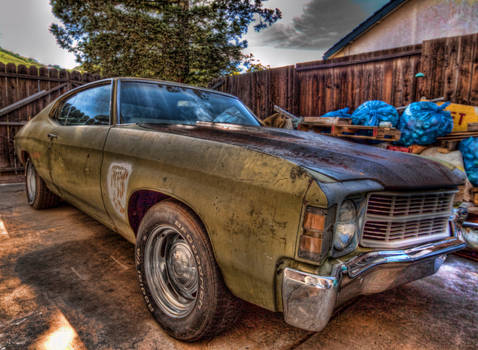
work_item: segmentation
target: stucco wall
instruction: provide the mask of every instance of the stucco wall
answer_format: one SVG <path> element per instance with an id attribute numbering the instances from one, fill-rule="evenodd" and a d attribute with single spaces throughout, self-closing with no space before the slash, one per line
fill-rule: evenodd
<path id="1" fill-rule="evenodd" d="M 470 34 L 478 32 L 478 0 L 411 0 L 383 19 L 381 23 L 377 24 L 359 38 L 332 57 L 337 57 L 404 46 L 423 43 L 423 41 L 437 38 Z"/>

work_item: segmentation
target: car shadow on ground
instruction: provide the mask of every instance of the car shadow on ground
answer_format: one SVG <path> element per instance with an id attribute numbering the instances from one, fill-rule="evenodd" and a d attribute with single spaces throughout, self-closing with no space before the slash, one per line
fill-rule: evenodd
<path id="1" fill-rule="evenodd" d="M 95 240 L 94 246 L 90 240 L 66 242 L 46 249 L 32 252 L 25 255 L 18 259 L 16 270 L 23 283 L 33 287 L 39 299 L 38 304 L 45 305 L 52 301 L 59 307 L 65 316 L 74 327 L 82 341 L 88 348 L 98 345 L 97 341 L 101 338 L 109 338 L 121 343 L 141 335 L 142 331 L 140 325 L 146 311 L 142 300 L 138 292 L 135 271 L 132 265 L 134 247 L 124 240 L 112 234 Z M 132 259 L 124 259 L 124 252 L 128 252 Z M 92 334 L 91 329 L 96 330 Z"/>
<path id="2" fill-rule="evenodd" d="M 52 305 L 59 308 L 76 332 L 81 341 L 87 348 L 116 347 L 128 347 L 136 343 L 144 345 L 144 339 L 149 338 L 150 344 L 173 345 L 181 347 L 187 344 L 180 343 L 167 336 L 156 323 L 145 306 L 137 282 L 136 272 L 133 264 L 134 246 L 111 231 L 111 234 L 90 240 L 72 241 L 25 254 L 18 259 L 15 269 L 23 284 L 31 287 L 35 292 L 37 305 Z M 235 328 L 212 340 L 198 343 L 194 346 L 228 344 L 232 341 L 237 344 L 242 344 L 246 338 L 253 347 L 268 346 L 274 347 L 275 342 L 284 337 L 290 345 L 300 343 L 309 333 L 289 326 L 284 323 L 280 314 L 271 312 L 245 303 L 242 317 Z M 28 319 L 24 326 L 29 338 L 34 339 L 40 336 L 48 327 L 52 312 L 44 312 L 44 317 L 37 315 Z"/>

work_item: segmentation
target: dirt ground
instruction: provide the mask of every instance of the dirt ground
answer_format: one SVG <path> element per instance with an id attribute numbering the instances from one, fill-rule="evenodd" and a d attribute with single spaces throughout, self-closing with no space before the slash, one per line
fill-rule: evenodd
<path id="1" fill-rule="evenodd" d="M 224 334 L 210 341 L 194 344 L 185 344 L 168 337 L 155 322 L 144 305 L 137 283 L 134 266 L 134 247 L 121 237 L 67 204 L 55 209 L 36 211 L 27 206 L 22 185 L 0 185 L 0 349 L 174 349 L 416 349 L 478 349 L 478 263 L 452 255 L 436 275 L 400 287 L 377 295 L 362 297 L 335 316 L 321 333 L 312 333 L 293 328 L 284 323 L 281 316 L 251 305 L 245 307 L 243 316 L 236 326 Z"/>

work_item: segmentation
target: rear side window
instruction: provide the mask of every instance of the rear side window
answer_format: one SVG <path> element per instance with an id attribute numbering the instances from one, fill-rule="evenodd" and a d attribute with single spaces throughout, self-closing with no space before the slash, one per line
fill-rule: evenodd
<path id="1" fill-rule="evenodd" d="M 59 124 L 72 126 L 77 125 L 109 125 L 110 113 L 111 84 L 92 88 L 82 91 L 67 99 L 59 109 L 55 119 L 56 119 Z"/>

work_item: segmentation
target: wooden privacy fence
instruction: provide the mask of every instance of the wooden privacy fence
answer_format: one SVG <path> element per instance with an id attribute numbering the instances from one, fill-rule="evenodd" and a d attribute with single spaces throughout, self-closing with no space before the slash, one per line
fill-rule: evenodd
<path id="1" fill-rule="evenodd" d="M 257 72 L 225 77 L 214 84 L 216 89 L 236 95 L 248 105 L 262 119 L 273 113 L 273 106 L 277 105 L 295 114 L 302 116 L 317 116 L 333 110 L 349 107 L 353 110 L 365 101 L 373 99 L 382 100 L 397 107 L 406 105 L 423 97 L 432 99 L 442 97 L 449 101 L 466 104 L 478 105 L 478 34 L 425 41 L 422 44 L 320 61 L 309 62 Z M 424 73 L 424 78 L 414 76 L 420 72 Z"/>
<path id="2" fill-rule="evenodd" d="M 15 64 L 10 63 L 6 65 L 0 62 L 0 173 L 8 171 L 17 171 L 22 170 L 15 157 L 13 145 L 14 135 L 23 124 L 34 116 L 56 98 L 65 92 L 75 87 L 91 81 L 99 79 L 99 75 L 85 74 L 76 71 L 70 72 L 65 70 L 49 69 L 45 67 L 38 68 L 34 66 L 28 68 L 23 65 L 16 66 Z"/>
<path id="3" fill-rule="evenodd" d="M 446 100 L 458 103 L 478 105 L 478 34 L 431 40 L 417 45 L 338 58 L 325 61 L 316 61 L 235 76 L 226 77 L 214 84 L 218 90 L 234 94 L 243 100 L 259 117 L 264 118 L 273 113 L 273 106 L 277 105 L 297 115 L 306 116 L 320 115 L 332 110 L 348 107 L 354 109 L 366 100 L 379 99 L 396 106 L 402 106 L 417 100 L 423 96 L 431 99 L 444 96 Z M 0 172 L 20 170 L 13 149 L 13 138 L 17 130 L 55 98 L 73 87 L 99 79 L 99 76 L 53 69 L 20 66 L 0 64 Z M 425 73 L 423 78 L 414 77 L 417 72 Z"/>

